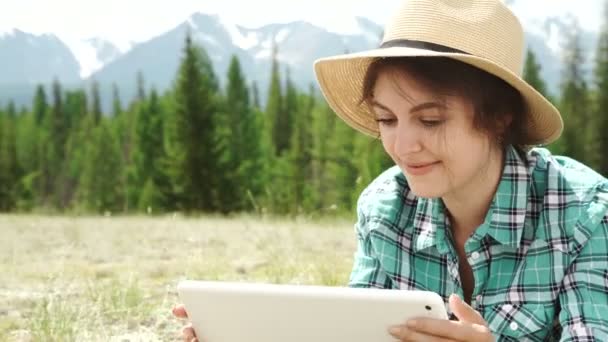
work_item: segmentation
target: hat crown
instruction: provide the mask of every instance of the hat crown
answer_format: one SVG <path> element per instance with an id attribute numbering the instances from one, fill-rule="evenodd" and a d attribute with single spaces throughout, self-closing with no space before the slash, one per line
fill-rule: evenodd
<path id="1" fill-rule="evenodd" d="M 404 0 L 402 5 L 385 27 L 383 43 L 398 40 L 411 40 L 437 44 L 468 53 L 472 55 L 488 59 L 508 69 L 517 75 L 521 76 L 523 69 L 525 47 L 523 30 L 520 22 L 504 3 L 498 0 Z"/>

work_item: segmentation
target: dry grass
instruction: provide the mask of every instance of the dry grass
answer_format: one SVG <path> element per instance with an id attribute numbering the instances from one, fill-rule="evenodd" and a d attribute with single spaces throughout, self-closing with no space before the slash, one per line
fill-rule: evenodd
<path id="1" fill-rule="evenodd" d="M 198 218 L 152 217 L 74 217 L 0 216 L 0 341 L 175 341 L 183 323 L 171 316 L 170 309 L 178 300 L 175 290 L 178 281 L 185 278 L 307 284 L 342 285 L 347 282 L 355 246 L 352 222 L 339 220 L 314 223 L 310 222 L 266 220 L 248 217 L 228 219 L 210 217 Z"/>

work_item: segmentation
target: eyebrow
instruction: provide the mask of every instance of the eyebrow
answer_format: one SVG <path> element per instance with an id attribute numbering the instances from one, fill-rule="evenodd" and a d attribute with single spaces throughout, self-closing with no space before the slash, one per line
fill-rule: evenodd
<path id="1" fill-rule="evenodd" d="M 435 101 L 432 101 L 428 102 L 422 103 L 412 107 L 409 112 L 412 113 L 418 112 L 423 110 L 435 108 L 445 108 L 445 105 L 439 102 Z M 373 99 L 371 104 L 373 107 L 377 107 L 383 110 L 385 110 L 389 112 L 394 115 L 394 113 L 386 106 L 382 104 L 375 100 L 374 101 Z"/>

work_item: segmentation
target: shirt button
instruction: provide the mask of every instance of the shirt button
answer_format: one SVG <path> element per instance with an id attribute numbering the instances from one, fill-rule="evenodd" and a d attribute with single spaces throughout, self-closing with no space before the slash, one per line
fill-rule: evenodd
<path id="1" fill-rule="evenodd" d="M 473 252 L 471 256 L 473 260 L 477 260 L 480 256 L 481 255 L 477 252 Z"/>
<path id="2" fill-rule="evenodd" d="M 482 296 L 481 295 L 477 295 L 476 298 L 477 302 L 481 302 L 482 300 Z"/>
<path id="3" fill-rule="evenodd" d="M 518 324 L 515 322 L 511 322 L 510 325 L 510 329 L 514 331 L 518 329 Z"/>

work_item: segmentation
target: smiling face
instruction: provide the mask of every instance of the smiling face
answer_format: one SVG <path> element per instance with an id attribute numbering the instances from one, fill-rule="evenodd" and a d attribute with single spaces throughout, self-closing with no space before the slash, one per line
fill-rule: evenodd
<path id="1" fill-rule="evenodd" d="M 518 110 L 523 111 L 522 101 L 518 94 L 490 76 L 488 81 L 483 79 L 486 75 L 467 66 L 462 69 L 462 65 L 452 60 L 413 62 L 422 64 L 413 66 L 405 59 L 400 62 L 382 62 L 371 69 L 366 80 L 366 93 L 364 99 L 371 109 L 379 126 L 380 137 L 385 150 L 404 173 L 411 189 L 417 196 L 428 198 L 474 196 L 494 174 L 502 171 L 503 143 L 512 143 L 512 139 L 503 133 L 508 129 L 513 133 L 519 132 L 512 126 L 514 115 L 508 114 Z M 423 74 L 426 68 L 428 75 Z"/>
<path id="2" fill-rule="evenodd" d="M 472 105 L 463 99 L 456 97 L 438 98 L 432 93 L 422 88 L 409 76 L 403 73 L 396 77 L 387 72 L 381 72 L 375 85 L 373 107 L 379 126 L 382 143 L 386 151 L 403 172 L 411 189 L 416 195 L 429 198 L 440 197 L 463 188 L 481 178 L 487 167 L 490 153 L 501 153 L 496 149 L 492 149 L 489 137 L 476 129 L 473 124 L 473 112 Z"/>

